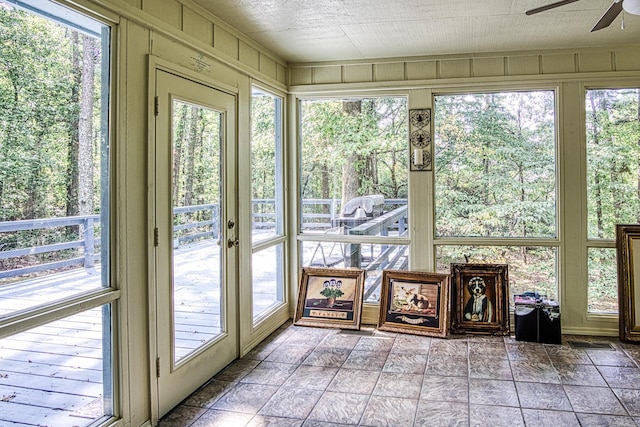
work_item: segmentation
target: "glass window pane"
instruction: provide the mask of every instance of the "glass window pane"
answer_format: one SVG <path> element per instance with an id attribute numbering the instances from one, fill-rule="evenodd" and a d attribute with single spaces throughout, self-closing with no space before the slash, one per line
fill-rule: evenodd
<path id="1" fill-rule="evenodd" d="M 353 228 L 397 208 L 398 199 L 407 200 L 407 100 L 403 97 L 353 99 L 301 101 L 301 183 L 302 207 L 301 228 L 304 233 L 323 233 L 334 227 Z"/>
<path id="2" fill-rule="evenodd" d="M 33 4 L 47 9 L 47 13 L 37 14 L 6 3 L 0 9 L 3 22 L 0 40 L 4 62 L 12 64 L 12 73 L 0 71 L 0 179 L 2 183 L 0 194 L 0 317 L 69 297 L 91 290 L 109 286 L 108 268 L 109 240 L 109 163 L 108 112 L 109 28 L 71 10 L 42 1 Z M 56 21 L 55 13 L 64 13 L 64 20 Z"/>
<path id="3" fill-rule="evenodd" d="M 223 113 L 203 106 L 174 99 L 172 107 L 173 132 L 172 139 L 172 176 L 173 242 L 172 248 L 173 296 L 172 300 L 173 318 L 171 335 L 173 339 L 174 351 L 173 356 L 176 363 L 195 353 L 224 333 L 221 308 L 222 280 L 220 235 L 221 161 L 221 149 Z"/>
<path id="4" fill-rule="evenodd" d="M 510 292 L 509 301 L 513 306 L 513 296 L 528 291 L 535 291 L 552 299 L 558 299 L 557 272 L 557 248 L 543 247 L 518 247 L 496 246 L 452 246 L 437 246 L 436 254 L 437 272 L 450 274 L 450 264 L 470 262 L 477 263 L 502 264 L 508 264 L 509 288 Z"/>
<path id="5" fill-rule="evenodd" d="M 0 378 L 1 397 L 0 424 L 7 425 L 85 426 L 113 413 L 113 388 L 111 367 L 111 307 L 106 305 L 31 329 L 0 340 L 0 359 L 2 367 Z"/>
<path id="6" fill-rule="evenodd" d="M 465 236 L 500 237 L 556 237 L 556 157 L 554 91 L 537 91 L 533 92 L 490 93 L 455 95 L 440 95 L 435 97 L 435 175 L 436 235 L 442 237 Z"/>
<path id="7" fill-rule="evenodd" d="M 282 99 L 254 88 L 252 93 L 251 114 L 251 167 L 252 189 L 252 239 L 254 243 L 274 236 L 283 234 L 283 177 L 282 116 Z"/>
<path id="8" fill-rule="evenodd" d="M 640 116 L 640 89 L 616 89 L 588 90 L 586 94 L 587 175 L 588 221 L 588 237 L 593 239 L 598 238 L 615 239 L 615 224 L 622 223 L 629 224 L 640 223 L 640 196 L 639 187 L 640 165 Z"/>
<path id="9" fill-rule="evenodd" d="M 588 311 L 592 313 L 618 313 L 618 295 L 617 272 L 617 262 L 616 249 L 610 248 L 589 248 L 588 253 Z"/>
<path id="10" fill-rule="evenodd" d="M 383 270 L 407 270 L 409 263 L 409 253 L 407 245 L 390 245 L 345 243 L 325 241 L 321 242 L 303 242 L 301 249 L 302 267 L 345 268 L 353 267 L 365 269 L 364 301 L 370 303 L 378 303 L 380 296 L 380 287 Z"/>
<path id="11" fill-rule="evenodd" d="M 253 293 L 253 317 L 254 321 L 274 307 L 279 305 L 284 302 L 284 259 L 283 254 L 284 244 L 279 244 L 254 253 L 252 257 Z"/>

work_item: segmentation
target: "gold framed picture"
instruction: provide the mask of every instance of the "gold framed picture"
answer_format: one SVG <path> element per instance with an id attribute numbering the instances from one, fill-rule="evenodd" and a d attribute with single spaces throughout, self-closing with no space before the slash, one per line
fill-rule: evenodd
<path id="1" fill-rule="evenodd" d="M 347 329 L 360 329 L 364 279 L 364 270 L 358 269 L 309 268 L 302 268 L 298 296 L 298 302 L 293 324 L 306 326 L 327 327 Z"/>
<path id="2" fill-rule="evenodd" d="M 445 274 L 422 272 L 383 270 L 378 330 L 440 337 L 444 337 L 447 333 L 449 276 Z"/>
<path id="3" fill-rule="evenodd" d="M 616 227 L 616 239 L 618 282 L 619 324 L 619 337 L 621 341 L 634 342 L 640 342 L 640 294 L 640 245 L 640 225 L 630 225 L 618 224 Z"/>

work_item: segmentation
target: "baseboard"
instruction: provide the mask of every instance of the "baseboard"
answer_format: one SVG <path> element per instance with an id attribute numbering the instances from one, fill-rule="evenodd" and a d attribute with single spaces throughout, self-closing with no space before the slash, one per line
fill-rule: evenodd
<path id="1" fill-rule="evenodd" d="M 592 336 L 615 337 L 619 336 L 619 328 L 575 328 L 562 328 L 562 335 L 575 335 Z"/>

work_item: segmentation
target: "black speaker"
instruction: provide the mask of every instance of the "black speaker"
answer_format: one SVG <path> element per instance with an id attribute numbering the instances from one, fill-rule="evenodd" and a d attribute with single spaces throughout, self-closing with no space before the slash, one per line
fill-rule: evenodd
<path id="1" fill-rule="evenodd" d="M 554 302 L 550 304 L 544 303 L 545 299 L 535 303 L 520 304 L 516 303 L 514 315 L 515 325 L 515 336 L 517 341 L 524 341 L 554 344 L 561 344 L 562 338 L 559 306 Z"/>

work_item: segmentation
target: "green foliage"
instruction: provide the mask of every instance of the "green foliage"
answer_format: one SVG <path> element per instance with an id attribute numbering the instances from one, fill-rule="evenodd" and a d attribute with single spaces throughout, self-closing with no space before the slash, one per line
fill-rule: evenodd
<path id="1" fill-rule="evenodd" d="M 366 98 L 359 100 L 302 100 L 300 110 L 301 142 L 301 192 L 303 198 L 341 198 L 343 181 L 347 178 L 344 174 L 343 167 L 347 165 L 352 168 L 358 179 L 358 195 L 381 194 L 388 198 L 407 198 L 407 111 L 406 98 Z M 359 103 L 359 111 L 349 112 L 350 103 Z"/>
<path id="2" fill-rule="evenodd" d="M 512 296 L 527 291 L 536 291 L 551 298 L 558 299 L 557 280 L 557 270 L 556 266 L 557 252 L 555 248 L 539 247 L 495 246 L 437 246 L 437 271 L 448 272 L 451 263 L 469 263 L 507 264 L 510 293 L 510 301 L 514 301 Z"/>
<path id="3" fill-rule="evenodd" d="M 588 308 L 590 312 L 618 312 L 617 271 L 616 253 L 615 249 L 609 248 L 590 248 L 588 251 Z"/>
<path id="4" fill-rule="evenodd" d="M 6 221 L 65 216 L 73 200 L 69 196 L 66 173 L 72 166 L 79 169 L 70 155 L 70 147 L 77 139 L 77 124 L 80 107 L 78 100 L 83 94 L 79 82 L 75 76 L 82 72 L 82 44 L 77 41 L 81 36 L 74 30 L 53 21 L 3 3 L 0 9 L 0 221 Z M 0 236 L 0 249 L 11 249 L 78 239 L 77 227 L 5 233 Z M 94 103 L 93 152 L 101 153 L 100 140 L 104 137 L 100 133 L 100 71 L 97 67 L 95 92 L 87 95 Z M 99 156 L 95 156 L 97 162 L 91 169 L 95 175 L 94 206 L 100 207 L 101 189 Z M 31 259 L 10 261 L 28 265 Z M 101 51 L 91 52 L 93 58 L 100 58 Z M 44 254 L 36 256 L 43 261 L 52 255 Z"/>
<path id="5" fill-rule="evenodd" d="M 323 289 L 320 293 L 322 295 L 326 297 L 327 298 L 338 298 L 344 295 L 344 293 L 342 290 L 332 287 L 328 287 Z"/>
<path id="6" fill-rule="evenodd" d="M 587 159 L 588 237 L 615 239 L 615 223 L 640 223 L 640 89 L 621 89 L 613 90 L 604 90 L 588 90 L 586 98 L 587 115 Z"/>
<path id="7" fill-rule="evenodd" d="M 278 148 L 276 138 L 276 98 L 265 94 L 254 94 L 252 97 L 251 110 L 251 151 L 252 195 L 252 199 L 274 199 L 276 196 L 276 155 Z M 267 206 L 263 204 L 262 207 Z M 278 123 L 279 126 L 283 125 Z"/>
<path id="8" fill-rule="evenodd" d="M 556 170 L 554 124 L 553 92 L 521 92 L 440 96 L 436 97 L 435 131 L 436 203 L 436 232 L 440 236 L 531 237 L 555 237 L 556 186 L 555 182 Z"/>

